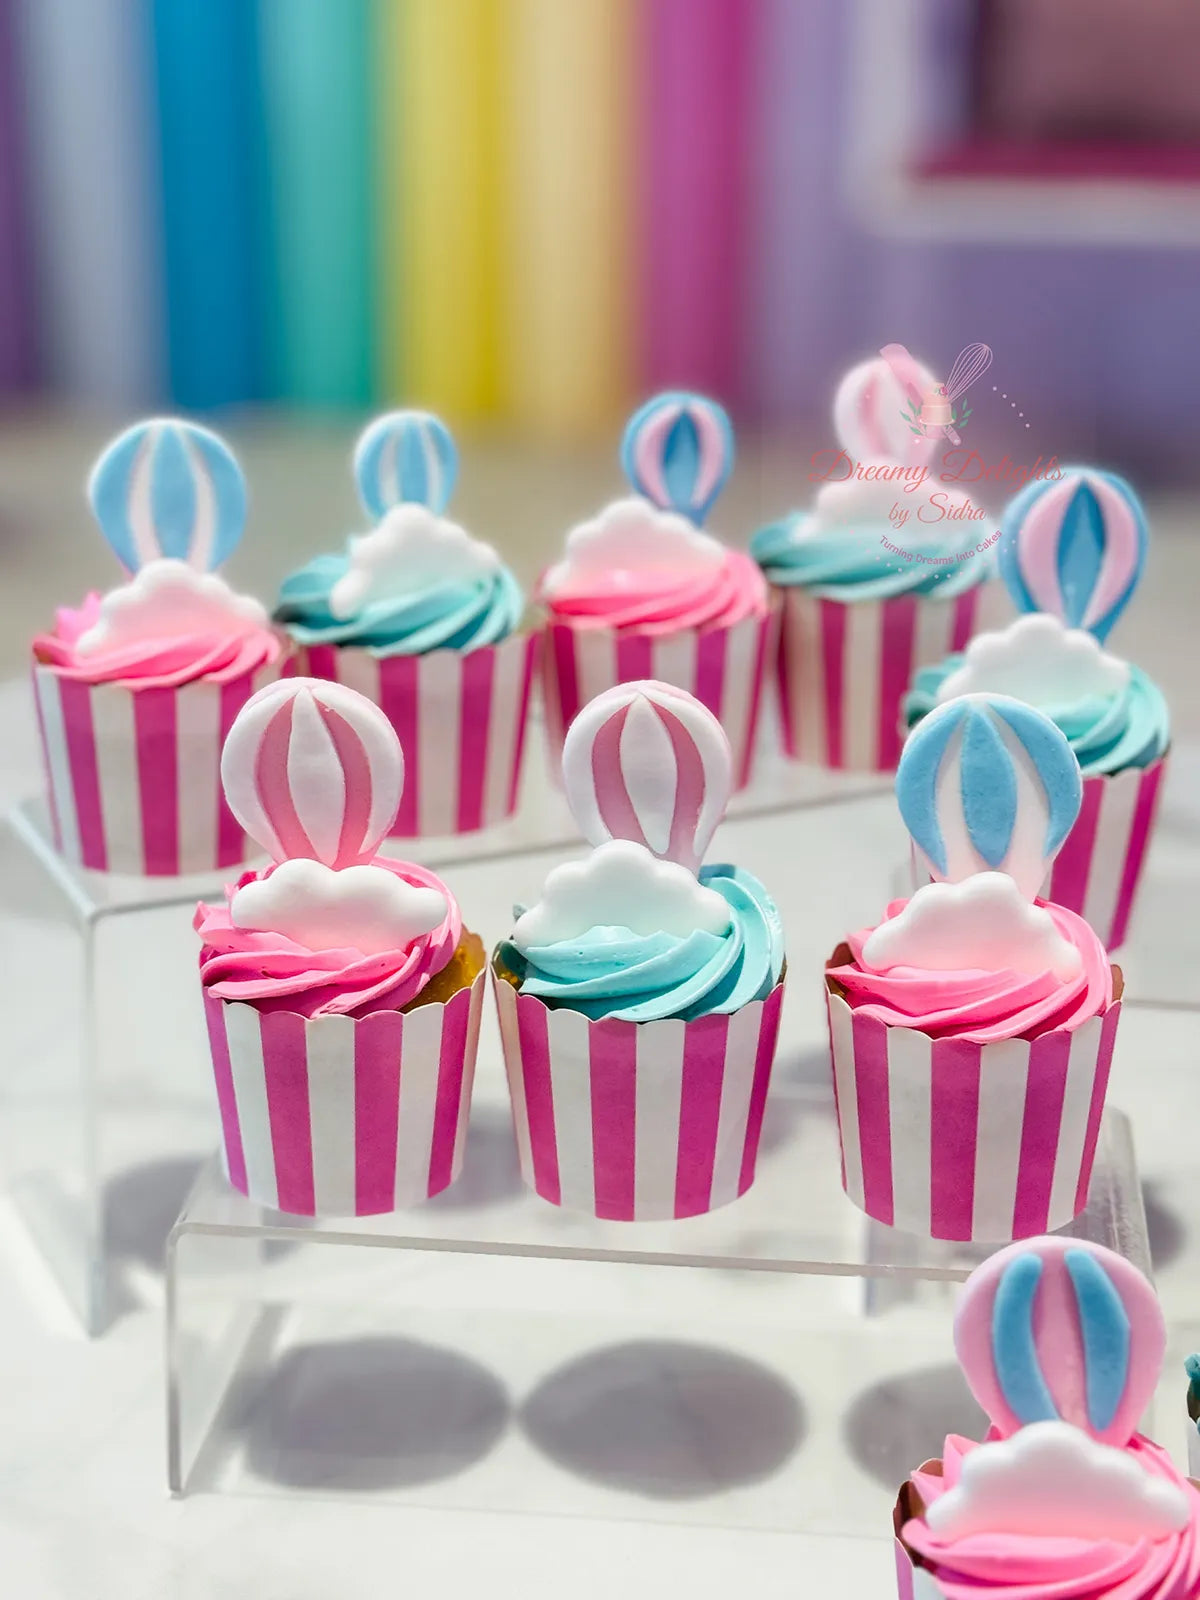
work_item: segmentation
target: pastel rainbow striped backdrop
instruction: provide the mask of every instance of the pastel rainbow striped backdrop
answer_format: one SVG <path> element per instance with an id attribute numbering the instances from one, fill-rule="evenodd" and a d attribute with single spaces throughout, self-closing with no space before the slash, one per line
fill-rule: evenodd
<path id="1" fill-rule="evenodd" d="M 412 396 L 456 423 L 493 415 L 548 434 L 609 428 L 638 391 L 684 383 L 751 410 L 762 296 L 748 291 L 776 211 L 753 176 L 777 167 L 775 120 L 762 113 L 782 49 L 799 47 L 772 0 L 93 0 L 0 0 L 0 394 L 32 383 L 127 409 L 166 403 L 193 410 L 258 398 L 355 409 Z"/>

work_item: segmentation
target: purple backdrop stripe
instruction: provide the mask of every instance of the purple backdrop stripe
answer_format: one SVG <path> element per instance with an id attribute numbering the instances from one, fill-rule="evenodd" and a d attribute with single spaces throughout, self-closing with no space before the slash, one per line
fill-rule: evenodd
<path id="1" fill-rule="evenodd" d="M 641 65 L 639 330 L 642 379 L 648 388 L 687 385 L 735 401 L 740 398 L 741 352 L 745 290 L 743 266 L 750 52 L 760 0 L 647 0 L 640 15 L 642 32 L 638 54 Z"/>
<path id="2" fill-rule="evenodd" d="M 16 53 L 15 0 L 0 0 L 0 394 L 24 387 L 32 377 L 34 308 L 29 258 L 30 240 L 22 168 L 24 142 L 21 129 L 20 66 Z"/>
<path id="3" fill-rule="evenodd" d="M 146 405 L 160 396 L 163 360 L 158 214 L 155 193 L 156 141 L 151 95 L 150 34 L 146 0 L 19 0 L 18 19 L 31 221 L 40 318 L 40 364 L 55 387 L 80 398 L 122 410 Z"/>

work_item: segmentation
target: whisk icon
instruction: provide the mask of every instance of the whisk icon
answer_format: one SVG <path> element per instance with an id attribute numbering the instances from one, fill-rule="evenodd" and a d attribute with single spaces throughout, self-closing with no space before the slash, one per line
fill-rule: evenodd
<path id="1" fill-rule="evenodd" d="M 962 442 L 954 426 L 954 403 L 990 366 L 994 357 L 990 347 L 982 343 L 974 343 L 964 348 L 957 357 L 944 383 L 924 391 L 918 378 L 920 367 L 902 344 L 885 345 L 880 352 L 909 400 L 911 410 L 905 414 L 914 430 L 929 438 L 943 436 L 956 446 Z"/>

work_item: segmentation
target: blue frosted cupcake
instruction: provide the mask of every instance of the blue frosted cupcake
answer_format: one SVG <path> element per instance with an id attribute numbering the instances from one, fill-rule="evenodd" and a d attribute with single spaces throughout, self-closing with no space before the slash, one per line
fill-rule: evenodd
<path id="1" fill-rule="evenodd" d="M 897 437 L 903 399 L 886 362 L 879 358 L 852 369 L 841 384 L 833 407 L 841 449 L 814 458 L 813 477 L 823 480 L 811 510 L 794 512 L 756 532 L 750 550 L 784 605 L 777 666 L 785 747 L 791 758 L 829 768 L 868 771 L 894 771 L 901 748 L 900 702 L 914 669 L 964 645 L 976 625 L 980 589 L 993 570 L 992 547 L 997 537 L 984 512 L 965 495 L 942 484 L 929 462 L 929 442 Z M 888 398 L 895 387 L 894 417 Z"/>
<path id="2" fill-rule="evenodd" d="M 401 411 L 383 415 L 366 429 L 355 452 L 355 474 L 364 508 L 380 521 L 369 533 L 352 537 L 345 552 L 319 556 L 283 581 L 274 617 L 298 646 L 300 673 L 345 683 L 380 705 L 400 736 L 408 764 L 404 801 L 392 833 L 402 837 L 474 832 L 510 816 L 517 803 L 536 636 L 523 627 L 527 601 L 517 580 L 494 549 L 442 515 L 457 475 L 457 459 L 452 440 L 440 421 L 424 412 Z"/>
<path id="3" fill-rule="evenodd" d="M 902 709 L 910 729 L 938 705 L 962 693 L 1007 693 L 1045 712 L 1066 736 L 1084 774 L 1084 802 L 1078 821 L 1056 861 L 1047 892 L 1050 899 L 1084 915 L 1111 950 L 1124 942 L 1149 844 L 1171 738 L 1170 714 L 1162 692 L 1144 671 L 1105 650 L 1104 643 L 1141 578 L 1149 539 L 1143 507 L 1131 486 L 1115 474 L 1073 466 L 1054 479 L 1034 481 L 1015 497 L 1005 512 L 998 558 L 1002 577 L 1022 615 L 1003 630 L 980 634 L 963 650 L 916 672 Z"/>
<path id="4" fill-rule="evenodd" d="M 687 692 L 656 681 L 615 686 L 589 702 L 572 725 L 563 747 L 563 774 L 568 801 L 593 853 L 552 870 L 535 905 L 519 914 L 512 935 L 498 946 L 492 966 L 522 1173 L 531 1188 L 553 1203 L 616 1220 L 662 1220 L 704 1213 L 735 1199 L 752 1183 L 785 986 L 780 914 L 755 877 L 734 866 L 699 864 L 732 788 L 730 744 L 717 719 Z"/>

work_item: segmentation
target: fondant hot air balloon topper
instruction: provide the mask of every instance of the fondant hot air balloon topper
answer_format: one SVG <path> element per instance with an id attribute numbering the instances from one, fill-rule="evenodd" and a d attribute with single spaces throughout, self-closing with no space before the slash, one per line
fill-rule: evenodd
<path id="1" fill-rule="evenodd" d="M 678 512 L 700 526 L 731 474 L 734 458 L 734 439 L 731 421 L 722 407 L 711 399 L 689 392 L 667 392 L 648 400 L 628 421 L 621 447 L 621 465 L 635 490 L 663 510 Z"/>
<path id="2" fill-rule="evenodd" d="M 934 433 L 914 433 L 907 415 L 911 393 L 925 394 L 936 390 L 937 381 L 932 371 L 900 346 L 888 346 L 887 351 L 903 353 L 903 362 L 884 354 L 857 364 L 845 374 L 836 392 L 833 407 L 834 426 L 841 447 L 853 461 L 874 462 L 883 460 L 921 465 L 931 461 L 938 441 Z"/>
<path id="3" fill-rule="evenodd" d="M 336 682 L 293 677 L 274 683 L 251 697 L 235 720 L 223 748 L 221 772 L 228 805 L 245 830 L 278 863 L 274 870 L 241 887 L 230 902 L 234 926 L 285 932 L 312 949 L 352 946 L 366 953 L 396 949 L 437 927 L 446 915 L 447 899 L 435 889 L 416 887 L 372 862 L 398 811 L 404 780 L 404 757 L 398 738 L 383 712 L 366 698 Z"/>
<path id="4" fill-rule="evenodd" d="M 449 431 L 437 417 L 425 411 L 399 410 L 379 416 L 363 431 L 354 454 L 354 472 L 360 499 L 367 513 L 380 520 L 374 530 L 350 540 L 348 569 L 330 590 L 329 611 L 341 622 L 356 617 L 365 604 L 416 594 L 440 585 L 471 585 L 496 574 L 502 565 L 496 550 L 443 516 L 457 478 L 457 451 Z"/>
<path id="5" fill-rule="evenodd" d="M 1090 468 L 1070 467 L 1058 479 L 1033 481 L 1012 500 L 1004 515 L 998 553 L 998 568 L 1019 611 L 1040 612 L 1056 617 L 1065 629 L 1083 629 L 1103 643 L 1129 601 L 1144 569 L 1148 540 L 1147 522 L 1141 502 L 1129 484 L 1116 475 Z"/>
<path id="6" fill-rule="evenodd" d="M 732 757 L 729 741 L 719 721 L 692 695 L 668 684 L 650 680 L 618 685 L 593 699 L 572 722 L 565 739 L 562 760 L 565 789 L 569 805 L 584 837 L 595 847 L 617 838 L 632 841 L 659 857 L 696 872 L 726 808 L 732 785 Z"/>
<path id="7" fill-rule="evenodd" d="M 1131 1262 L 1100 1246 L 1063 1237 L 1048 1237 L 1014 1244 L 996 1253 L 974 1272 L 964 1289 L 955 1324 L 955 1348 L 968 1385 L 1001 1438 L 1033 1423 L 1060 1419 L 1102 1443 L 1119 1447 L 1129 1444 L 1154 1393 L 1164 1357 L 1166 1338 L 1163 1315 L 1152 1286 Z"/>
<path id="8" fill-rule="evenodd" d="M 396 410 L 374 419 L 360 435 L 354 454 L 354 474 L 363 508 L 374 518 L 380 518 L 399 504 L 424 505 L 437 516 L 447 508 L 457 479 L 458 458 L 453 439 L 445 425 L 433 413 L 417 410 Z"/>
<path id="9" fill-rule="evenodd" d="M 1007 696 L 976 694 L 960 697 L 937 708 L 914 729 L 903 748 L 895 782 L 899 806 L 918 853 L 934 881 L 917 890 L 902 910 L 879 925 L 864 942 L 863 959 L 879 972 L 906 965 L 928 971 L 1007 970 L 1035 974 L 1049 971 L 1065 982 L 1078 977 L 1082 958 L 1044 907 L 1034 904 L 1051 862 L 1076 819 L 1083 796 L 1079 765 L 1063 733 L 1042 712 Z"/>
<path id="10" fill-rule="evenodd" d="M 725 809 L 732 782 L 732 757 L 725 731 L 709 711 L 687 692 L 655 680 L 621 684 L 593 699 L 572 723 L 564 742 L 563 769 L 567 799 L 584 836 L 595 848 L 590 858 L 556 867 L 548 876 L 540 903 L 520 915 L 513 936 L 518 946 L 539 946 L 575 939 L 590 928 L 613 926 L 683 937 L 699 932 L 721 934 L 730 927 L 729 903 L 697 878 L 701 860 Z"/>
<path id="11" fill-rule="evenodd" d="M 662 394 L 648 401 L 630 418 L 621 447 L 621 462 L 636 494 L 615 500 L 594 517 L 575 526 L 568 534 L 563 558 L 544 574 L 538 590 L 552 606 L 568 606 L 575 614 L 604 616 L 611 602 L 624 607 L 657 597 L 656 617 L 665 595 L 687 593 L 692 585 L 718 580 L 730 562 L 749 561 L 703 531 L 700 526 L 729 476 L 734 458 L 733 430 L 727 414 L 714 400 L 683 392 Z"/>
<path id="12" fill-rule="evenodd" d="M 1016 1244 L 991 1257 L 967 1282 L 956 1320 L 955 1340 L 965 1379 L 994 1426 L 986 1443 L 966 1448 L 951 1439 L 942 1474 L 919 1469 L 911 1480 L 923 1500 L 923 1516 L 903 1531 L 928 1561 L 953 1563 L 956 1548 L 993 1553 L 994 1570 L 1020 1587 L 1022 1556 L 1036 1552 L 1038 1583 L 1023 1591 L 1111 1593 L 1152 1575 L 1180 1594 L 1197 1592 L 1193 1530 L 1200 1512 L 1197 1492 L 1165 1463 L 1165 1454 L 1137 1433 L 1139 1421 L 1156 1388 L 1165 1346 L 1164 1319 L 1150 1284 L 1128 1261 L 1099 1245 L 1054 1236 Z M 1061 1573 L 1091 1550 L 1096 1565 L 1073 1568 L 1060 1584 L 1041 1574 Z"/>
<path id="13" fill-rule="evenodd" d="M 1012 879 L 1026 898 L 1034 899 L 1078 814 L 1083 794 L 1079 765 L 1065 736 L 1045 714 L 1011 697 L 969 693 L 938 707 L 914 729 L 902 749 L 895 789 L 903 819 L 934 880 L 955 883 L 981 872 L 1002 872 Z"/>
<path id="14" fill-rule="evenodd" d="M 241 541 L 246 515 L 246 490 L 241 470 L 225 442 L 209 429 L 175 419 L 154 419 L 135 424 L 113 441 L 98 459 L 88 482 L 88 497 L 102 533 L 132 580 L 101 598 L 98 620 L 76 643 L 81 654 L 142 638 L 177 637 L 185 633 L 239 636 L 268 626 L 265 609 L 252 599 L 236 595 L 215 572 Z"/>

